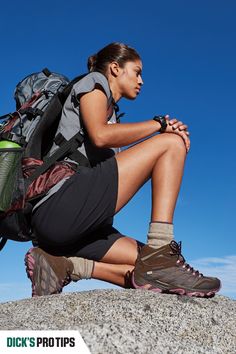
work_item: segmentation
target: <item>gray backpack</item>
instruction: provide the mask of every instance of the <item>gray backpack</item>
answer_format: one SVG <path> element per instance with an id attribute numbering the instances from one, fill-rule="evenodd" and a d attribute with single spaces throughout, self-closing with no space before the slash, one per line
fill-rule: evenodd
<path id="1" fill-rule="evenodd" d="M 49 152 L 53 144 L 60 119 L 63 105 L 71 90 L 73 85 L 86 75 L 80 76 L 71 81 L 63 75 L 50 72 L 47 68 L 41 72 L 31 74 L 18 83 L 15 90 L 16 111 L 0 117 L 0 251 L 8 239 L 19 241 L 27 241 L 35 239 L 30 223 L 32 203 L 40 198 L 60 179 L 75 173 L 75 167 L 63 158 L 73 155 L 73 160 L 77 161 L 79 165 L 90 166 L 87 158 L 76 150 L 83 142 L 83 135 L 81 131 L 68 141 L 64 140 L 60 147 L 49 157 Z M 40 184 L 41 189 L 37 190 Z"/>

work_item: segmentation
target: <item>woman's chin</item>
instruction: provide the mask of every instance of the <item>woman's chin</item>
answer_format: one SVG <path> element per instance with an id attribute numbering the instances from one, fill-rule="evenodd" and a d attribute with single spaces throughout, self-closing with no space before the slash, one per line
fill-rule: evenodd
<path id="1" fill-rule="evenodd" d="M 129 94 L 130 95 L 125 95 L 124 97 L 129 100 L 135 100 L 137 98 L 138 94 L 139 93 L 135 93 L 131 95 Z"/>

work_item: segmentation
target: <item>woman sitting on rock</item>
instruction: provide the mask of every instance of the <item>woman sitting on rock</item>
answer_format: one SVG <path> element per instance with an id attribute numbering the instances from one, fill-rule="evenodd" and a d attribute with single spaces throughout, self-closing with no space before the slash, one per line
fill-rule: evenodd
<path id="1" fill-rule="evenodd" d="M 91 168 L 81 166 L 73 176 L 60 182 L 37 205 L 33 214 L 32 223 L 39 242 L 39 247 L 31 248 L 25 258 L 27 273 L 32 282 L 33 296 L 47 295 L 61 292 L 63 287 L 71 281 L 92 278 L 99 279 L 125 287 L 132 287 L 152 290 L 157 292 L 183 294 L 191 296 L 213 296 L 220 288 L 220 281 L 216 278 L 204 276 L 187 264 L 181 253 L 181 243 L 176 243 L 173 239 L 173 216 L 182 178 L 186 155 L 190 148 L 189 133 L 185 124 L 168 116 L 157 116 L 152 119 L 141 122 L 116 124 L 116 103 L 122 98 L 134 100 L 140 92 L 143 84 L 142 75 L 142 62 L 140 56 L 132 47 L 119 43 L 112 43 L 87 59 L 89 73 L 81 80 L 75 84 L 65 104 L 58 130 L 67 140 L 83 128 L 85 135 L 84 143 L 79 150 L 90 160 Z M 149 178 L 152 182 L 152 200 L 151 217 L 146 245 L 121 234 L 112 226 L 113 216 L 123 208 Z M 121 152 L 119 148 L 132 145 Z"/>

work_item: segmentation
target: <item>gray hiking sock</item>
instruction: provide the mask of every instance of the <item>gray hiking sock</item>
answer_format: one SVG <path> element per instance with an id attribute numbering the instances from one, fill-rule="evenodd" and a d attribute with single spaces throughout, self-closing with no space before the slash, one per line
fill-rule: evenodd
<path id="1" fill-rule="evenodd" d="M 153 248 L 159 248 L 165 245 L 170 243 L 173 239 L 174 238 L 173 231 L 173 224 L 164 222 L 160 222 L 156 221 L 158 222 L 151 222 L 149 226 L 149 229 L 147 237 L 147 245 Z"/>
<path id="2" fill-rule="evenodd" d="M 73 264 L 73 268 L 74 266 L 73 273 L 71 274 L 71 278 L 74 282 L 75 281 L 83 279 L 91 279 L 94 266 L 94 262 L 95 261 L 86 259 L 79 257 L 68 257 L 68 258 Z"/>

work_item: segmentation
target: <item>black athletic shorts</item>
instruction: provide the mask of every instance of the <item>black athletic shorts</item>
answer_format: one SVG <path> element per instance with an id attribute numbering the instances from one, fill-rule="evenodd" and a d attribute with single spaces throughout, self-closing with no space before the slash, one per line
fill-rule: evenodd
<path id="1" fill-rule="evenodd" d="M 124 237 L 117 230 L 112 227 L 117 198 L 118 184 L 118 171 L 116 159 L 113 157 L 91 168 L 80 167 L 77 173 L 69 178 L 57 192 L 36 209 L 33 215 L 32 222 L 33 227 L 39 241 L 39 246 L 52 253 L 66 255 L 75 255 L 86 258 L 97 260 L 101 259 L 117 239 Z"/>

